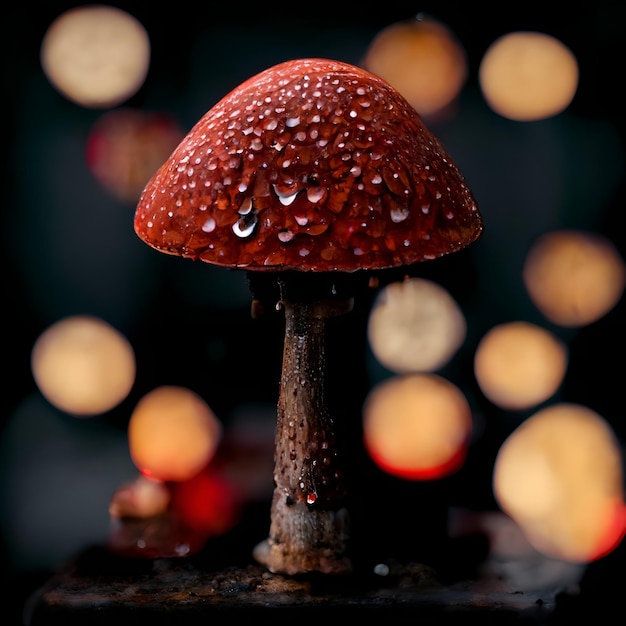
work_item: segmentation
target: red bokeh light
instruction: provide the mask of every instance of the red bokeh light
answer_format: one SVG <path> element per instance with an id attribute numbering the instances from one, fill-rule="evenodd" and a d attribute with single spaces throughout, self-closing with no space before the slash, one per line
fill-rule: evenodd
<path id="1" fill-rule="evenodd" d="M 236 489 L 229 480 L 220 474 L 210 469 L 206 469 L 187 481 L 172 484 L 172 498 L 171 505 L 182 525 L 209 537 L 220 535 L 230 530 L 238 522 L 241 512 L 241 502 Z"/>

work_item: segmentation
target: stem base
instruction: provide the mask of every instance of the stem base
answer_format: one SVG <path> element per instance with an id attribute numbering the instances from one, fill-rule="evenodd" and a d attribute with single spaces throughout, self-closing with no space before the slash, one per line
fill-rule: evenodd
<path id="1" fill-rule="evenodd" d="M 322 510 L 311 510 L 304 502 L 291 502 L 279 493 L 275 492 L 272 504 L 272 522 L 268 539 L 264 540 L 254 548 L 253 555 L 256 561 L 264 565 L 273 573 L 293 575 L 315 572 L 326 574 L 347 574 L 352 572 L 351 560 L 345 555 L 348 537 L 349 517 L 345 508 L 336 511 Z M 280 535 L 275 534 L 276 529 L 280 529 Z"/>

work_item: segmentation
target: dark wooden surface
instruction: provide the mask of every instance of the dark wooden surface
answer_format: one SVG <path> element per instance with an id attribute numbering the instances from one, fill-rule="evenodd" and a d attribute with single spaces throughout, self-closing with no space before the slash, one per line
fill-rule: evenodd
<path id="1" fill-rule="evenodd" d="M 172 559 L 136 559 L 120 558 L 99 547 L 85 552 L 54 575 L 30 596 L 24 609 L 24 625 L 37 626 L 52 624 L 113 625 L 118 620 L 128 623 L 138 620 L 151 625 L 227 624 L 231 620 L 251 619 L 254 624 L 318 623 L 323 620 L 375 618 L 390 624 L 559 624 L 593 623 L 600 617 L 602 625 L 622 623 L 623 615 L 591 591 L 572 594 L 548 588 L 530 592 L 518 590 L 507 581 L 491 578 L 442 583 L 432 567 L 414 563 L 385 562 L 390 571 L 385 575 L 370 571 L 337 577 L 285 577 L 269 573 L 264 567 L 252 564 L 211 569 L 202 561 L 194 558 Z"/>

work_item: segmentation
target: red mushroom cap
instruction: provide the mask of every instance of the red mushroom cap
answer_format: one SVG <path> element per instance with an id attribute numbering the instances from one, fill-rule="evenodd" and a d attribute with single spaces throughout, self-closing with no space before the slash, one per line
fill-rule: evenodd
<path id="1" fill-rule="evenodd" d="M 286 61 L 251 77 L 217 103 L 197 123 L 145 187 L 136 210 L 134 225 L 139 238 L 156 250 L 228 267 L 267 271 L 289 270 L 350 272 L 362 269 L 380 269 L 412 264 L 454 252 L 475 241 L 483 230 L 482 218 L 475 201 L 455 163 L 408 102 L 384 80 L 356 66 L 332 60 L 312 58 Z"/>

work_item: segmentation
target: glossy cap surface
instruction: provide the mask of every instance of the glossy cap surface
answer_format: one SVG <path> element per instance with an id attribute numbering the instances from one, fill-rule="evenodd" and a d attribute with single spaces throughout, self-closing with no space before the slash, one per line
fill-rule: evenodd
<path id="1" fill-rule="evenodd" d="M 201 118 L 145 187 L 135 213 L 134 230 L 145 243 L 160 251 L 223 266 L 252 270 L 353 271 L 361 269 L 381 269 L 416 263 L 460 250 L 478 238 L 483 228 L 482 217 L 460 171 L 437 138 L 425 126 L 410 104 L 387 82 L 356 66 L 328 59 L 297 59 L 276 65 L 248 79 L 222 99 Z"/>

